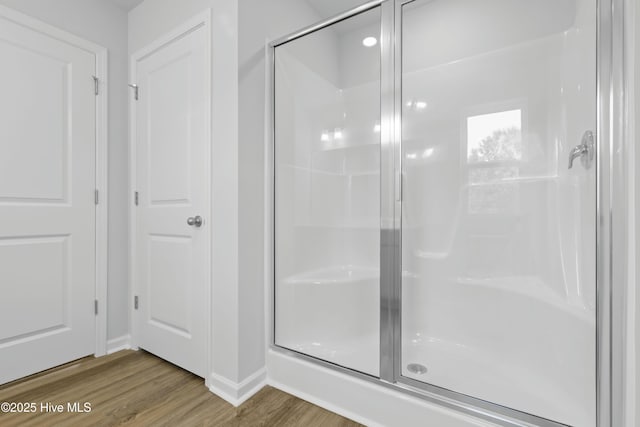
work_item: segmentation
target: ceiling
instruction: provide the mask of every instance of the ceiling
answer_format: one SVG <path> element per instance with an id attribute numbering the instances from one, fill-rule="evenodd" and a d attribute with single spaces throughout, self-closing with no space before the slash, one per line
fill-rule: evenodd
<path id="1" fill-rule="evenodd" d="M 309 5 L 317 12 L 321 19 L 325 19 L 354 8 L 367 2 L 366 0 L 306 0 Z"/>
<path id="2" fill-rule="evenodd" d="M 306 0 L 309 5 L 317 12 L 321 19 L 326 19 L 345 11 L 349 10 L 362 4 L 366 3 L 366 0 Z M 109 0 L 124 10 L 129 11 L 137 6 L 145 0 Z"/>
<path id="3" fill-rule="evenodd" d="M 119 7 L 125 10 L 125 11 L 129 11 L 137 6 L 145 0 L 110 0 Z"/>

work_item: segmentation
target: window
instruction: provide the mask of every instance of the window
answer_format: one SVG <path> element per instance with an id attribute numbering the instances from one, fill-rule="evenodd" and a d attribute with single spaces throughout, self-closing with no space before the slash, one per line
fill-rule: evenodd
<path id="1" fill-rule="evenodd" d="M 516 183 L 520 173 L 520 165 L 523 156 L 522 137 L 522 109 L 515 109 L 487 114 L 471 116 L 466 118 L 468 181 L 469 190 L 468 197 L 468 212 L 474 214 L 514 213 L 518 211 L 519 199 Z"/>

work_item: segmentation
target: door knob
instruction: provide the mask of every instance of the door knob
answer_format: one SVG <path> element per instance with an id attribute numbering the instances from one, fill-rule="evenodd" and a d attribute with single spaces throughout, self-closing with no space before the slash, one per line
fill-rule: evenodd
<path id="1" fill-rule="evenodd" d="M 572 149 L 569 156 L 569 163 L 568 167 L 571 169 L 576 158 L 580 158 L 582 164 L 585 169 L 589 169 L 594 158 L 595 153 L 595 149 L 594 136 L 592 131 L 586 131 L 583 136 L 580 144 Z"/>
<path id="2" fill-rule="evenodd" d="M 198 216 L 193 217 L 189 217 L 187 220 L 187 224 L 190 226 L 200 227 L 202 226 L 204 221 L 203 221 L 202 217 L 198 215 Z"/>

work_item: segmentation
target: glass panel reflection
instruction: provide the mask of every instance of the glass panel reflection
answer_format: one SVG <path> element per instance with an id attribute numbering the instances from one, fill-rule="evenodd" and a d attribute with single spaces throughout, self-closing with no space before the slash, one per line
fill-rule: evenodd
<path id="1" fill-rule="evenodd" d="M 276 275 L 276 344 L 312 356 L 346 367 L 377 376 L 379 371 L 380 153 L 380 10 L 376 8 L 277 47 L 275 51 L 275 73 Z"/>
<path id="2" fill-rule="evenodd" d="M 403 170 L 402 241 L 402 376 L 570 425 L 595 427 L 595 171 L 577 165 L 567 170 L 568 155 L 585 131 L 596 128 L 595 0 L 541 0 L 533 2 L 506 0 L 417 0 L 402 6 L 402 166 Z"/>

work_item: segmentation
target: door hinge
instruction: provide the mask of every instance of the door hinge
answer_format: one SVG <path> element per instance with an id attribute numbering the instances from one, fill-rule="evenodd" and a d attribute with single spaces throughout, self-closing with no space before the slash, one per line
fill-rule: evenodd
<path id="1" fill-rule="evenodd" d="M 137 207 L 139 204 L 139 195 L 138 191 L 135 191 L 134 194 L 134 202 Z"/>
<path id="2" fill-rule="evenodd" d="M 137 295 L 135 296 L 134 297 L 134 309 L 136 309 L 137 310 L 139 306 L 139 299 Z"/>
<path id="3" fill-rule="evenodd" d="M 138 85 L 134 84 L 128 84 L 128 86 L 132 88 L 134 91 L 134 99 L 137 100 L 139 99 L 139 89 Z"/>
<path id="4" fill-rule="evenodd" d="M 92 76 L 92 77 L 94 81 L 94 93 L 95 95 L 99 95 L 99 79 L 96 75 Z"/>
<path id="5" fill-rule="evenodd" d="M 98 299 L 94 300 L 94 312 L 96 316 L 98 313 L 98 300 L 96 300 Z"/>
<path id="6" fill-rule="evenodd" d="M 97 189 L 95 189 L 94 198 L 95 204 L 98 205 L 99 203 L 99 190 Z"/>

